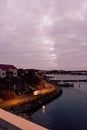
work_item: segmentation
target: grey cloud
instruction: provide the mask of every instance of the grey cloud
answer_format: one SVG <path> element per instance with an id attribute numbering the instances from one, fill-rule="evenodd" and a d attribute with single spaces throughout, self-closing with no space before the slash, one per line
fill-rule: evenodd
<path id="1" fill-rule="evenodd" d="M 87 29 L 86 25 L 87 21 L 87 4 L 86 0 L 34 0 L 36 1 L 29 0 L 23 1 L 25 0 L 17 0 L 19 1 L 13 0 L 1 0 L 0 3 L 0 61 L 3 63 L 10 63 L 14 64 L 18 67 L 31 68 L 54 69 L 87 69 L 86 64 L 87 64 L 86 59 L 87 54 L 86 50 L 87 46 L 87 35 L 86 37 Z"/>

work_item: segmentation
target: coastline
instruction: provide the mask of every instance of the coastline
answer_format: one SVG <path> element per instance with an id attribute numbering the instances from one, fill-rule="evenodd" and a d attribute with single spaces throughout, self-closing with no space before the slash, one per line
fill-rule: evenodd
<path id="1" fill-rule="evenodd" d="M 1 104 L 0 102 L 0 107 L 8 111 L 20 116 L 24 113 L 28 113 L 30 114 L 34 112 L 40 108 L 44 105 L 45 105 L 61 95 L 62 94 L 62 90 L 58 87 L 50 83 L 46 83 L 46 88 L 39 90 L 41 91 L 41 95 L 36 96 L 32 95 L 28 95 L 22 96 L 18 98 L 2 102 Z"/>

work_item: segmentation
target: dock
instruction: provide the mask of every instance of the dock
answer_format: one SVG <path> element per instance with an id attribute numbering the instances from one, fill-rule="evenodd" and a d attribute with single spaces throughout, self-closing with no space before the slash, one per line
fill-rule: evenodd
<path id="1" fill-rule="evenodd" d="M 87 79 L 81 80 L 52 80 L 50 79 L 51 82 L 57 82 L 57 83 L 61 81 L 66 82 L 87 82 Z"/>

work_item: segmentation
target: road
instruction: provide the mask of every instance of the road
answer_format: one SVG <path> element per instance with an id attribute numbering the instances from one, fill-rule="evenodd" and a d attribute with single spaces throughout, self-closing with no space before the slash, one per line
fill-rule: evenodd
<path id="1" fill-rule="evenodd" d="M 27 95 L 20 96 L 14 99 L 13 99 L 6 101 L 0 102 L 0 108 L 6 108 L 7 107 L 16 105 L 21 103 L 31 101 L 29 100 L 33 100 L 37 97 L 32 94 L 31 95 L 27 94 Z M 43 89 L 39 91 L 41 91 L 41 95 L 42 93 L 43 95 L 51 92 L 56 90 L 56 87 L 53 85 L 49 83 L 46 83 L 46 87 Z"/>

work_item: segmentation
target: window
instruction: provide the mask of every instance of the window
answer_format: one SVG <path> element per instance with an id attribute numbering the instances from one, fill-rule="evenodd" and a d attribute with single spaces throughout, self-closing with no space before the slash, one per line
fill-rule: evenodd
<path id="1" fill-rule="evenodd" d="M 17 73 L 14 73 L 14 75 L 17 75 Z"/>
<path id="2" fill-rule="evenodd" d="M 6 73 L 2 73 L 3 77 L 5 74 Z"/>

